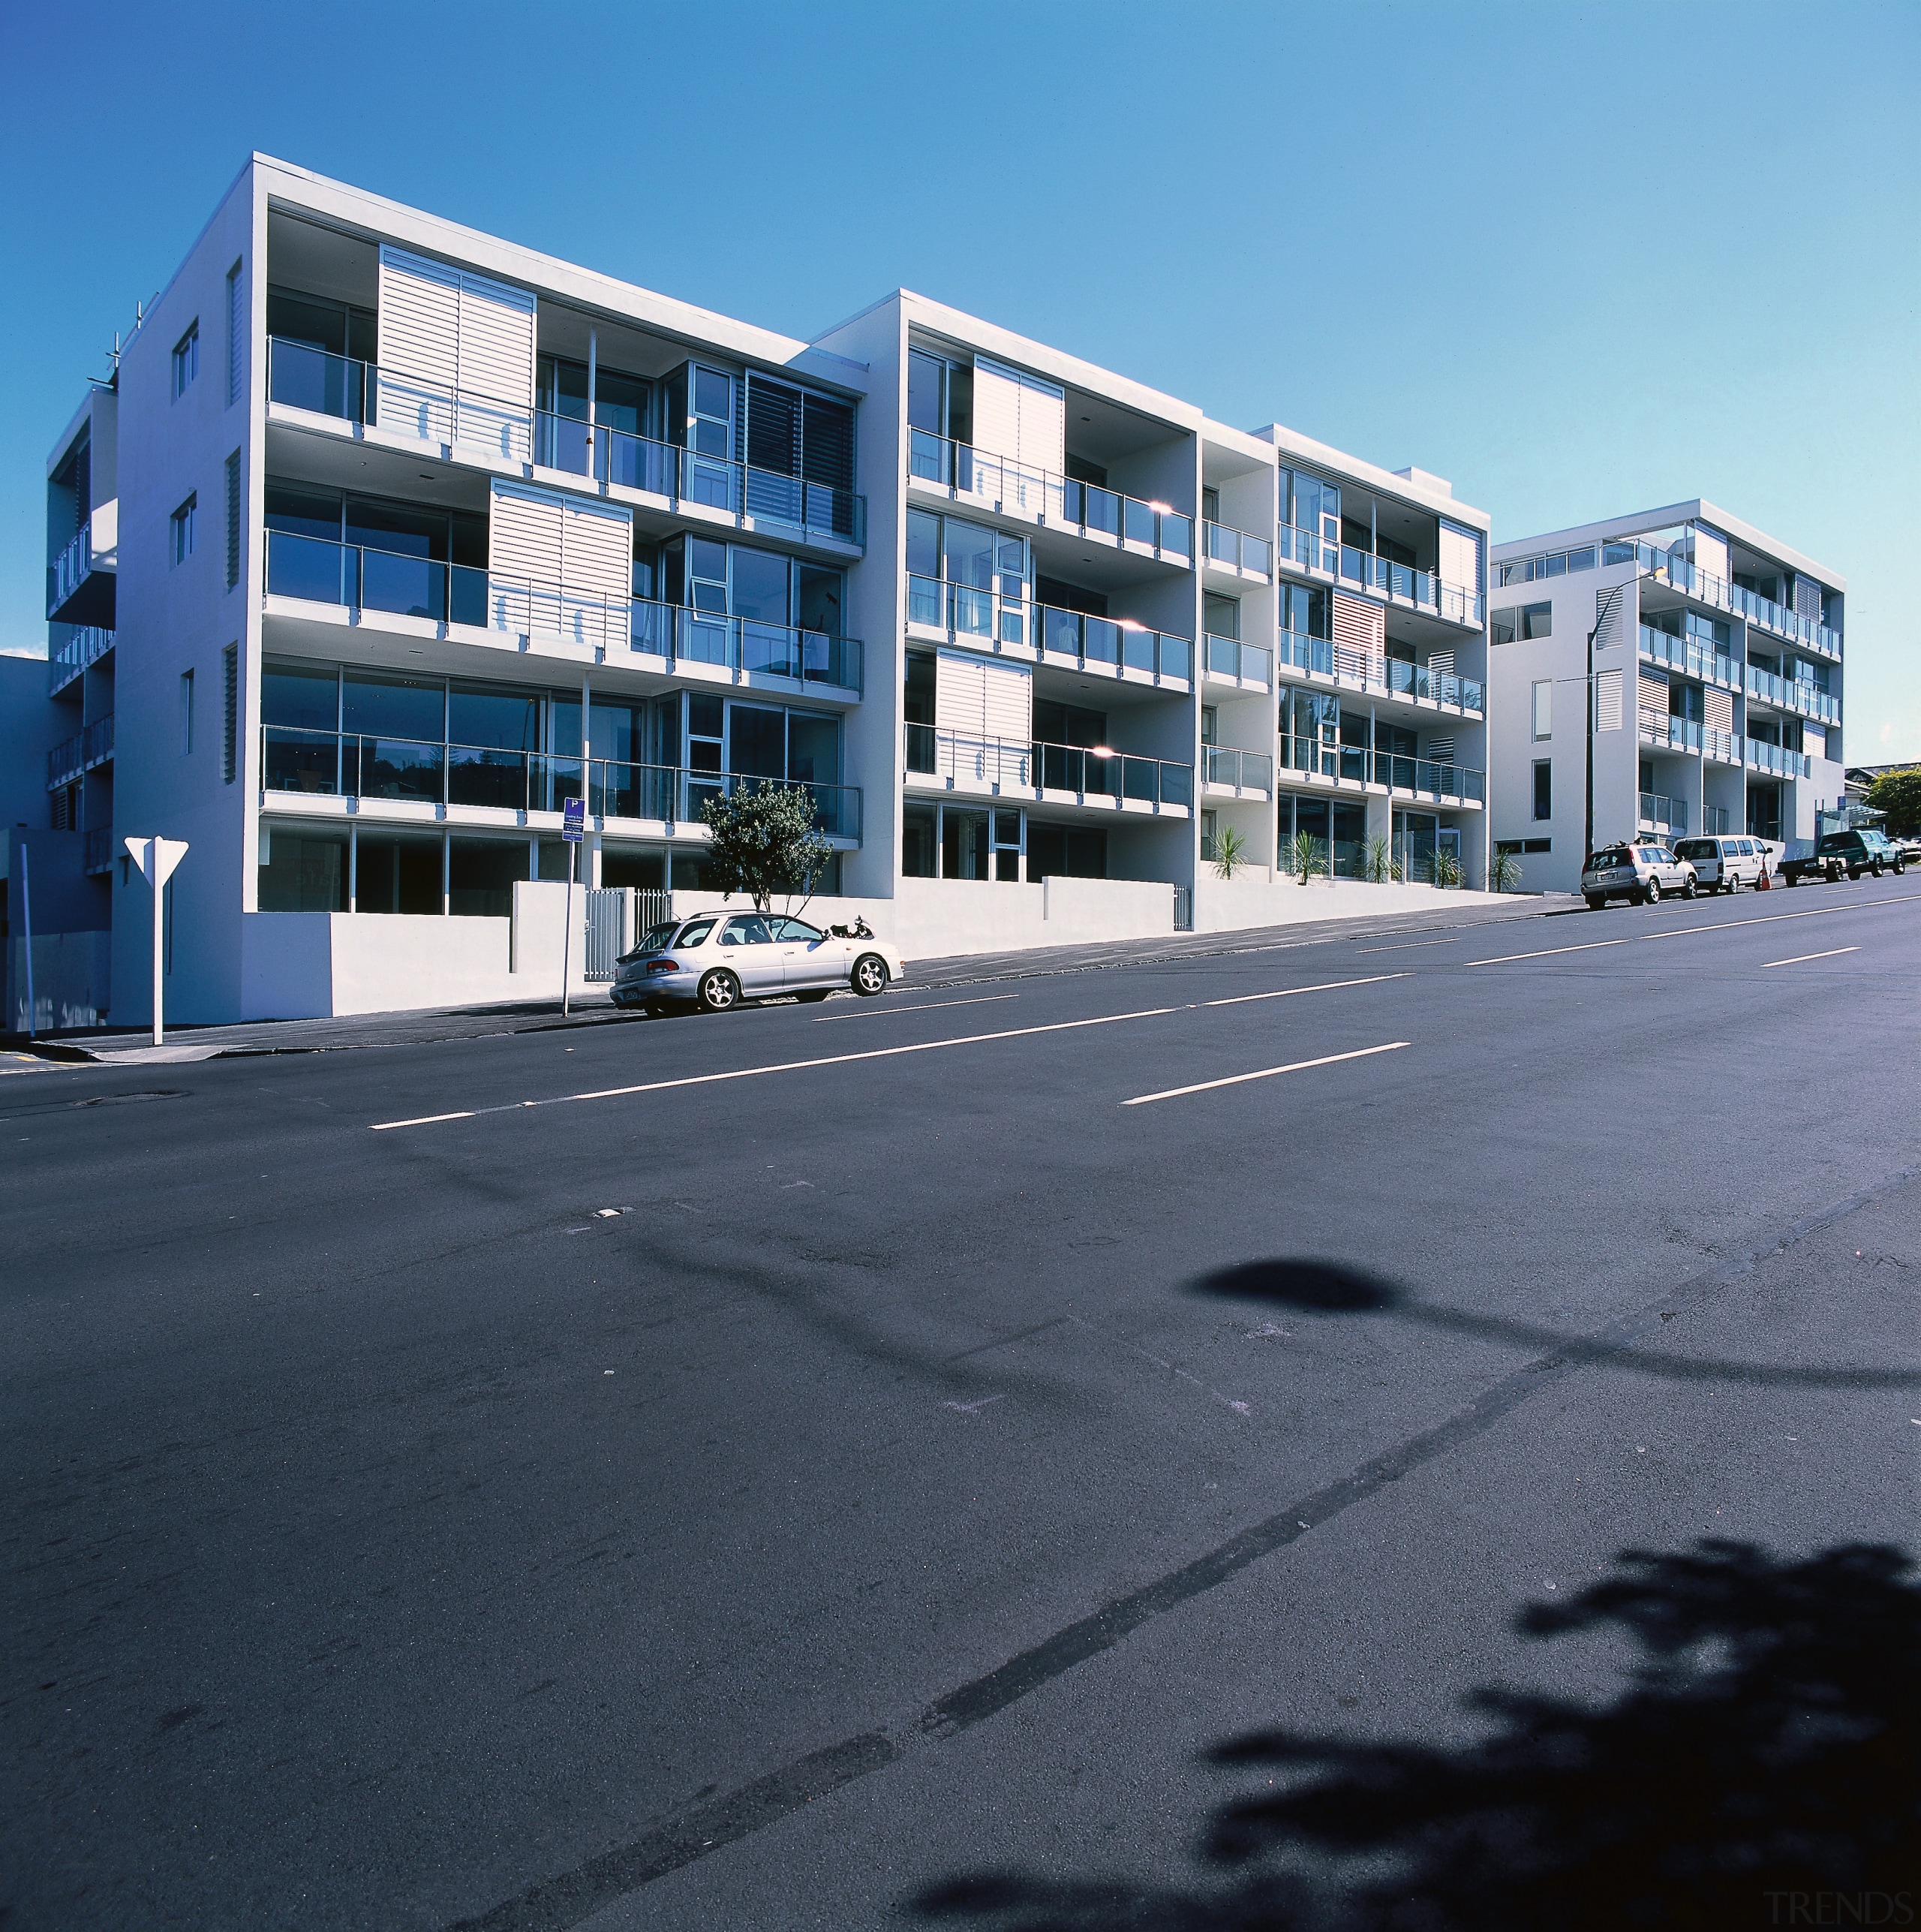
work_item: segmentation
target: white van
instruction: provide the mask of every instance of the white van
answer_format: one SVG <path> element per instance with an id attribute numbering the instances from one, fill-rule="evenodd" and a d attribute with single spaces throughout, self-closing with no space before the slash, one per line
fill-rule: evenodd
<path id="1" fill-rule="evenodd" d="M 1755 887 L 1764 874 L 1772 870 L 1764 842 L 1751 837 L 1705 836 L 1682 840 L 1674 847 L 1676 856 L 1693 865 L 1700 887 L 1709 892 L 1736 892 L 1744 886 Z"/>

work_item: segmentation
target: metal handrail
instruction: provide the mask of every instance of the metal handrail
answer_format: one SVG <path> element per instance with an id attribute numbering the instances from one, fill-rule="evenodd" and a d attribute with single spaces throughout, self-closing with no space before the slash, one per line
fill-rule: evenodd
<path id="1" fill-rule="evenodd" d="M 268 400 L 389 429 L 410 423 L 421 439 L 445 445 L 483 445 L 493 460 L 543 467 L 668 497 L 676 510 L 686 505 L 721 510 L 746 525 L 774 524 L 865 549 L 865 497 L 835 486 L 761 470 L 730 459 L 715 458 L 599 424 L 589 429 L 585 420 L 418 378 L 280 339 L 269 339 Z"/>
<path id="2" fill-rule="evenodd" d="M 964 781 L 1009 790 L 1070 792 L 1081 798 L 1112 798 L 1118 805 L 1129 801 L 1191 808 L 1193 800 L 1193 768 L 1188 765 L 1120 752 L 1108 748 L 1077 746 L 957 733 L 929 725 L 909 723 L 904 728 L 906 772 Z"/>
<path id="3" fill-rule="evenodd" d="M 911 429 L 908 455 L 909 477 L 947 489 L 956 496 L 976 498 L 1005 514 L 1032 516 L 1046 524 L 1061 524 L 1085 533 L 1098 531 L 1124 543 L 1138 543 L 1161 556 L 1193 563 L 1193 519 L 1166 504 L 1135 498 L 923 430 Z"/>
<path id="4" fill-rule="evenodd" d="M 1309 736 L 1282 734 L 1279 742 L 1281 769 L 1355 783 L 1381 784 L 1393 790 L 1439 797 L 1454 797 L 1485 802 L 1485 773 L 1479 769 L 1414 756 L 1370 751 L 1367 747 L 1324 744 Z"/>
<path id="5" fill-rule="evenodd" d="M 115 745 L 115 715 L 109 712 L 50 749 L 47 755 L 47 790 L 56 790 L 113 755 Z"/>
<path id="6" fill-rule="evenodd" d="M 516 576 L 269 529 L 265 588 L 266 593 L 520 636 L 550 636 L 606 652 L 620 650 L 715 664 L 740 673 L 774 676 L 858 692 L 863 689 L 864 646 L 859 639 L 642 600 L 597 594 Z"/>
<path id="7" fill-rule="evenodd" d="M 1652 829 L 1664 829 L 1685 834 L 1688 829 L 1688 805 L 1687 801 L 1643 791 L 1638 793 L 1638 823 Z"/>
<path id="8" fill-rule="evenodd" d="M 1240 682 L 1257 682 L 1264 688 L 1271 688 L 1273 679 L 1273 654 L 1267 650 L 1249 642 L 1207 633 L 1204 642 L 1206 670 Z"/>
<path id="9" fill-rule="evenodd" d="M 1267 577 L 1273 574 L 1273 546 L 1269 540 L 1210 519 L 1204 525 L 1206 554 L 1209 561 L 1219 561 L 1234 569 L 1252 570 Z"/>
<path id="10" fill-rule="evenodd" d="M 115 646 L 116 631 L 95 627 L 80 627 L 58 651 L 50 655 L 48 696 L 55 696 Z"/>
<path id="11" fill-rule="evenodd" d="M 1255 792 L 1264 796 L 1271 794 L 1273 787 L 1273 760 L 1271 754 L 1253 752 L 1230 747 L 1204 745 L 1201 751 L 1204 783 Z"/>
<path id="12" fill-rule="evenodd" d="M 1364 652 L 1330 639 L 1285 630 L 1279 633 L 1281 665 L 1392 695 L 1428 701 L 1465 712 L 1485 713 L 1485 689 L 1480 682 L 1432 670 L 1430 667 Z"/>
<path id="13" fill-rule="evenodd" d="M 594 817 L 698 825 L 703 801 L 767 783 L 810 793 L 816 826 L 828 835 L 861 840 L 863 798 L 860 787 L 602 759 L 406 739 L 398 736 L 266 724 L 260 727 L 262 789 L 299 795 L 390 799 L 431 804 L 558 814 L 568 799 L 585 797 Z"/>

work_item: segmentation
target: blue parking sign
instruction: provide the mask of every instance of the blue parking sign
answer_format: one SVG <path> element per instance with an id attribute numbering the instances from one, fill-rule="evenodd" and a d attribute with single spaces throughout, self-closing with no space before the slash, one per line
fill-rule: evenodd
<path id="1" fill-rule="evenodd" d="M 584 836 L 585 801 L 578 798 L 568 798 L 564 802 L 564 823 L 563 838 L 567 842 L 579 843 Z"/>

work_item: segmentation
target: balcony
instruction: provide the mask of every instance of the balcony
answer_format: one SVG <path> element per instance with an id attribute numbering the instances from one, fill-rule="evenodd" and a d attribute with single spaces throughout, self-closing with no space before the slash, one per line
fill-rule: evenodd
<path id="1" fill-rule="evenodd" d="M 1283 524 L 1279 528 L 1276 553 L 1280 561 L 1331 578 L 1339 574 L 1341 551 L 1339 545 L 1324 541 L 1314 531 Z"/>
<path id="2" fill-rule="evenodd" d="M 1746 694 L 1775 708 L 1827 722 L 1838 723 L 1840 717 L 1839 701 L 1808 680 L 1790 679 L 1761 670 L 1751 664 L 1743 667 Z"/>
<path id="3" fill-rule="evenodd" d="M 1282 667 L 1334 679 L 1348 687 L 1469 714 L 1485 714 L 1485 689 L 1479 682 L 1432 670 L 1429 667 L 1366 652 L 1327 639 L 1285 630 L 1279 634 L 1279 661 Z"/>
<path id="4" fill-rule="evenodd" d="M 906 772 L 945 781 L 948 788 L 998 793 L 1072 793 L 1079 802 L 1107 803 L 1124 810 L 1129 805 L 1191 808 L 1193 801 L 1193 769 L 1191 766 L 1124 754 L 1103 747 L 1078 747 L 958 733 L 930 725 L 909 724 L 906 726 Z"/>
<path id="5" fill-rule="evenodd" d="M 1745 762 L 1747 768 L 1787 778 L 1811 778 L 1812 760 L 1808 755 L 1751 737 L 1746 739 Z"/>
<path id="6" fill-rule="evenodd" d="M 1066 477 L 917 429 L 909 432 L 909 480 L 945 489 L 956 499 L 969 499 L 998 513 L 1069 529 L 1085 538 L 1106 537 L 1116 546 L 1191 568 L 1193 561 L 1193 519 L 1165 504 L 1141 500 Z"/>
<path id="7" fill-rule="evenodd" d="M 1318 743 L 1309 736 L 1284 735 L 1279 739 L 1281 771 L 1361 786 L 1374 784 L 1402 795 L 1485 803 L 1484 772 L 1453 763 L 1369 750 L 1364 747 Z"/>
<path id="8" fill-rule="evenodd" d="M 51 749 L 47 755 L 47 790 L 53 791 L 74 781 L 87 771 L 111 759 L 114 748 L 114 715 L 109 712 Z"/>
<path id="9" fill-rule="evenodd" d="M 1203 784 L 1210 790 L 1267 799 L 1273 790 L 1273 758 L 1269 754 L 1247 751 L 1230 747 L 1204 745 L 1201 749 Z"/>
<path id="10" fill-rule="evenodd" d="M 116 633 L 113 630 L 90 627 L 78 630 L 58 651 L 50 656 L 48 696 L 57 697 L 96 661 L 114 649 Z"/>
<path id="11" fill-rule="evenodd" d="M 111 629 L 115 621 L 118 501 L 99 504 L 59 555 L 47 567 L 47 621 Z"/>
<path id="12" fill-rule="evenodd" d="M 591 759 L 584 762 L 579 757 L 274 726 L 262 727 L 262 781 L 264 790 L 302 796 L 403 802 L 428 805 L 559 814 L 567 799 L 583 796 L 596 817 L 698 824 L 702 802 L 762 784 L 760 777 Z M 783 788 L 805 790 L 813 798 L 815 827 L 827 836 L 858 843 L 862 833 L 860 788 L 772 779 Z"/>
<path id="13" fill-rule="evenodd" d="M 1208 633 L 1204 638 L 1205 676 L 1208 679 L 1231 682 L 1239 685 L 1252 685 L 1264 690 L 1271 689 L 1273 681 L 1273 658 L 1270 652 L 1251 643 Z"/>
<path id="14" fill-rule="evenodd" d="M 1206 558 L 1209 563 L 1240 574 L 1256 576 L 1265 580 L 1271 578 L 1273 572 L 1273 546 L 1266 538 L 1210 521 L 1204 525 Z"/>
<path id="15" fill-rule="evenodd" d="M 1640 830 L 1685 835 L 1688 829 L 1688 806 L 1686 801 L 1649 792 L 1638 793 L 1638 822 Z"/>
<path id="16" fill-rule="evenodd" d="M 1703 751 L 1705 727 L 1700 723 L 1673 715 L 1661 717 L 1644 713 L 1639 719 L 1639 737 L 1641 742 L 1672 751 L 1700 755 Z"/>
<path id="17" fill-rule="evenodd" d="M 1155 631 L 1129 620 L 1112 620 L 1035 603 L 994 592 L 911 573 L 908 578 L 908 624 L 942 632 L 955 641 L 976 641 L 995 649 L 1009 647 L 1044 661 L 1050 656 L 1071 661 L 1077 668 L 1140 673 L 1159 681 L 1192 682 L 1194 648 L 1192 639 Z"/>
<path id="18" fill-rule="evenodd" d="M 1607 565 L 1633 561 L 1643 574 L 1713 606 L 1740 617 L 1838 663 L 1842 654 L 1841 635 L 1826 626 L 1695 566 L 1690 561 L 1646 543 L 1623 541 L 1602 546 L 1602 561 Z"/>
<path id="19" fill-rule="evenodd" d="M 1729 811 L 1724 808 L 1704 805 L 1702 813 L 1702 832 L 1711 835 L 1727 835 L 1730 829 Z"/>
<path id="20" fill-rule="evenodd" d="M 688 509 L 719 511 L 759 531 L 855 549 L 865 548 L 865 498 L 825 483 L 768 471 L 603 427 L 462 391 L 433 385 L 275 338 L 269 343 L 269 402 L 433 444 L 495 468 L 539 467 L 660 497 L 671 513 Z"/>
<path id="21" fill-rule="evenodd" d="M 96 876 L 110 871 L 114 859 L 114 841 L 111 826 L 88 828 L 83 835 L 83 871 L 88 876 Z"/>
<path id="22" fill-rule="evenodd" d="M 1715 652 L 1709 642 L 1690 635 L 1675 635 L 1644 624 L 1639 626 L 1639 649 L 1640 655 L 1697 679 L 1731 691 L 1740 689 L 1740 665 L 1727 654 Z"/>
<path id="23" fill-rule="evenodd" d="M 670 673 L 684 660 L 747 676 L 774 676 L 858 694 L 862 689 L 864 651 L 860 640 L 634 599 L 606 598 L 468 567 L 272 531 L 266 533 L 268 594 L 305 601 L 461 625 L 516 637 L 551 637 L 612 655 L 629 651 L 660 657 Z"/>

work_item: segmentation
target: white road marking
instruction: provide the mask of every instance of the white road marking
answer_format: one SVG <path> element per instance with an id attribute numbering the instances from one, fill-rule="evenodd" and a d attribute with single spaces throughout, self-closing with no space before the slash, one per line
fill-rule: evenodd
<path id="1" fill-rule="evenodd" d="M 939 1002 L 930 1006 L 916 1007 L 887 1006 L 867 1008 L 842 1015 L 817 1016 L 813 1023 L 837 1023 L 843 1021 L 942 1010 L 943 1008 L 1018 999 L 1021 995 L 1012 993 L 1001 995 L 982 996 L 962 1000 Z"/>
<path id="2" fill-rule="evenodd" d="M 1202 1082 L 1130 1099 L 1120 1103 L 1130 1107 L 1358 1059 L 1405 1048 L 1411 1043 L 1396 1042 Z"/>
<path id="3" fill-rule="evenodd" d="M 1686 936 L 1760 924 L 1844 913 L 1908 901 L 1921 895 L 1906 895 L 1877 900 L 1865 901 L 1847 905 L 1825 907 L 1804 911 L 1718 922 L 1709 925 L 1675 928 L 1661 932 L 1632 934 L 1616 939 L 1463 962 L 1468 967 L 1517 961 L 1616 945 Z"/>
<path id="4" fill-rule="evenodd" d="M 1357 949 L 1356 955 L 1390 950 L 1411 949 L 1422 946 L 1462 943 L 1457 937 L 1414 942 L 1409 942 L 1394 946 Z"/>
<path id="5" fill-rule="evenodd" d="M 414 1119 L 372 1124 L 372 1130 L 382 1131 L 579 1102 L 632 1096 L 769 1075 L 1074 1030 L 1201 1010 L 1199 1002 L 1185 1004 L 900 1046 L 619 1087 L 510 1103 Z M 1234 1004 L 1245 1000 L 1284 996 L 1287 993 L 1326 990 L 1408 977 L 1402 973 L 1363 979 L 1206 1003 L 1209 1005 Z M 1263 1074 L 1234 1076 L 1243 1079 L 1264 1077 Z M 1275 1073 L 1297 1070 L 1290 1067 L 1269 1070 Z M 1367 1053 L 1388 1050 L 1378 1047 L 1365 1050 Z M 1338 1060 L 1360 1055 L 1334 1055 Z M 1311 1061 L 1303 1067 L 1325 1064 Z"/>
<path id="6" fill-rule="evenodd" d="M 1838 949 L 1805 955 L 1799 955 L 1778 961 L 1763 963 L 1766 968 L 1778 967 L 1838 956 L 1862 949 L 1859 946 Z"/>
<path id="7" fill-rule="evenodd" d="M 1200 1003 L 1205 1009 L 1291 996 L 1298 994 L 1374 984 L 1411 976 L 1405 973 L 1392 973 L 1354 980 L 1296 988 L 1290 988 L 1255 994 L 1214 1000 Z"/>
<path id="8" fill-rule="evenodd" d="M 804 1060 L 519 1102 L 408 1121 L 373 1124 L 373 1131 L 479 1117 L 495 1113 L 663 1091 L 783 1073 L 917 1053 L 1157 1017 L 1195 1010 L 1191 1007 L 1170 1007 L 997 1032 Z"/>

